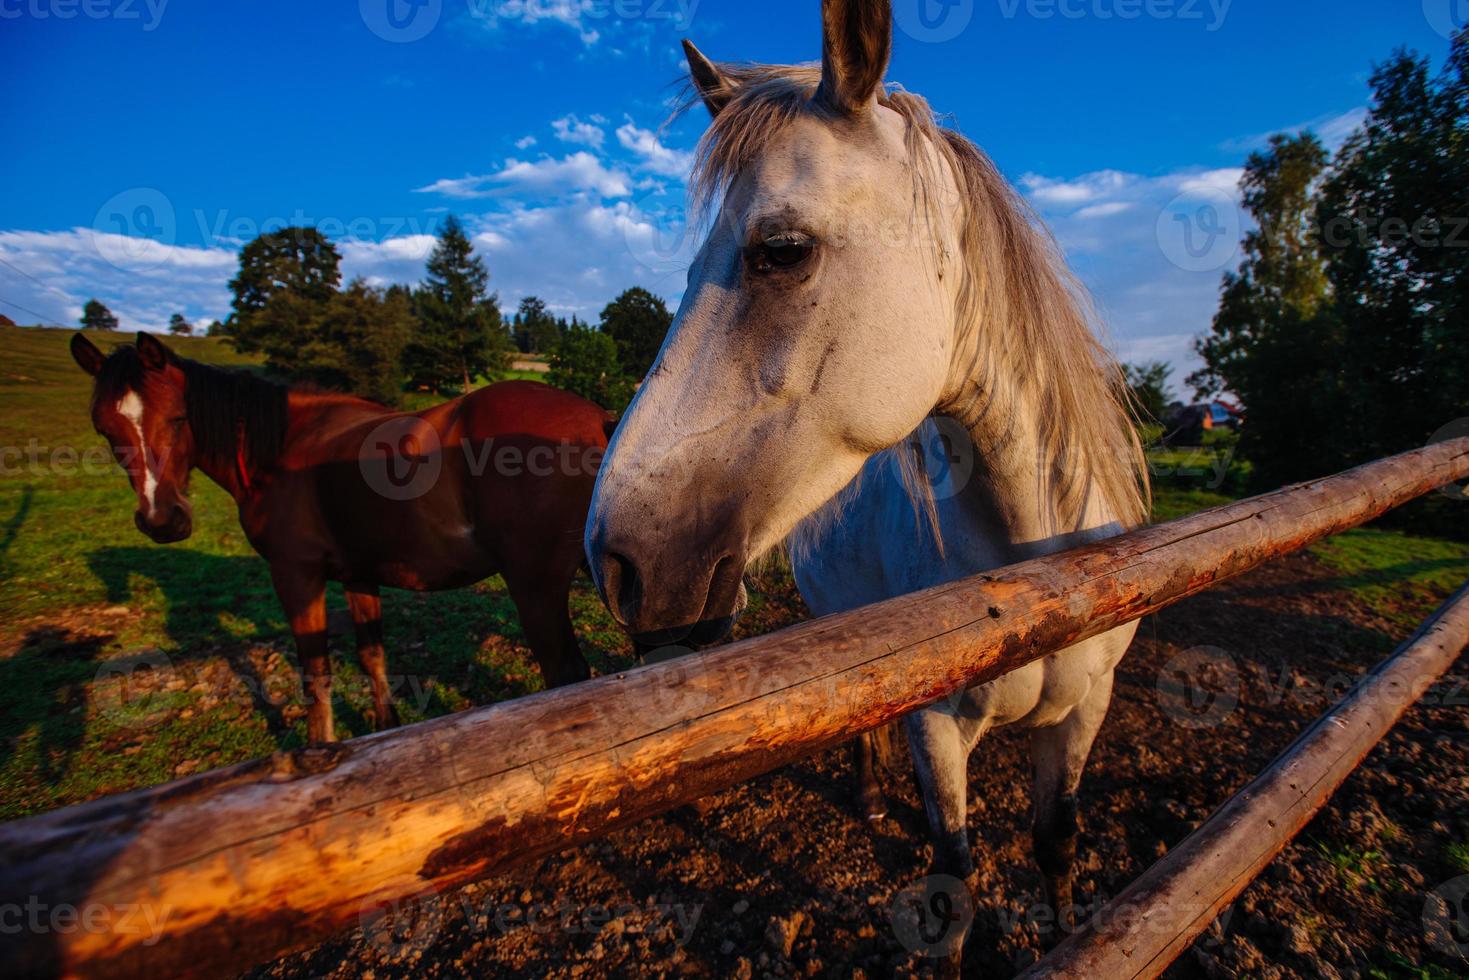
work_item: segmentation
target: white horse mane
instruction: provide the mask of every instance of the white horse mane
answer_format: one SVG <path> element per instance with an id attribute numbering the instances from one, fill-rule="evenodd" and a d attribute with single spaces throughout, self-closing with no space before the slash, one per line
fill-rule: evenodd
<path id="1" fill-rule="evenodd" d="M 1002 411 L 1013 417 L 1022 404 L 1032 407 L 1043 459 L 1038 461 L 1039 499 L 1050 503 L 1049 521 L 1057 533 L 1081 529 L 1092 493 L 1097 493 L 1113 519 L 1128 527 L 1145 523 L 1150 507 L 1146 462 L 1135 430 L 1132 402 L 1118 364 L 1098 339 L 1094 309 L 1050 234 L 985 153 L 965 137 L 940 125 L 926 99 L 892 86 L 879 95 L 879 102 L 905 120 L 917 200 L 930 222 L 939 218 L 925 144 L 951 169 L 962 196 L 961 277 L 955 321 L 961 328 L 954 365 L 968 381 L 962 403 L 949 411 L 972 432 L 989 412 Z M 770 141 L 801 115 L 825 116 L 829 111 L 813 98 L 822 78 L 820 65 L 720 64 L 730 101 L 716 116 L 700 144 L 690 189 L 695 213 L 705 215 Z M 910 441 L 891 450 L 921 514 L 926 514 L 942 549 L 931 484 L 923 470 L 923 450 Z M 844 493 L 798 528 L 789 544 L 794 549 L 841 516 Z M 705 97 L 691 88 L 685 107 Z"/>

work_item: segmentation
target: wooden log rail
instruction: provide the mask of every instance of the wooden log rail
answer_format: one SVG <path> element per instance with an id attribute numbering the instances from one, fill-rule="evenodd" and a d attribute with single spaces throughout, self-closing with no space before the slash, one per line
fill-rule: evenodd
<path id="1" fill-rule="evenodd" d="M 1454 663 L 1469 642 L 1469 589 L 1467 585 L 1390 658 L 1365 678 L 1344 700 L 1316 722 L 1253 782 L 1214 813 L 1199 829 L 1129 886 L 1081 929 L 1021 976 L 1020 980 L 1048 978 L 1147 980 L 1160 976 L 1308 823 L 1401 717 Z"/>
<path id="2" fill-rule="evenodd" d="M 482 879 L 766 772 L 1076 642 L 1145 616 L 1271 559 L 1367 521 L 1437 488 L 1469 477 L 1469 439 L 1459 439 L 1381 461 L 1335 476 L 718 650 L 317 750 L 304 750 L 0 826 L 0 913 L 21 907 L 38 910 L 18 931 L 0 914 L 0 959 L 10 974 L 114 977 L 230 974 L 349 928 L 380 906 Z M 57 909 L 69 910 L 66 929 L 57 925 Z"/>

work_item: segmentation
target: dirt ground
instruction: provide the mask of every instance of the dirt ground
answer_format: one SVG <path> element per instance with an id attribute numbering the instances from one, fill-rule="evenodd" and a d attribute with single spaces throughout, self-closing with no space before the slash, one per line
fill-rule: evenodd
<path id="1" fill-rule="evenodd" d="M 253 976 L 286 977 L 915 976 L 931 974 L 935 962 L 906 948 L 891 914 L 900 892 L 924 878 L 928 855 L 923 817 L 905 750 L 886 778 L 891 816 L 874 826 L 860 819 L 852 802 L 853 771 L 845 752 L 827 752 L 681 810 L 451 895 L 403 906 L 379 919 L 368 909 L 359 932 L 255 971 Z M 1259 771 L 1403 636 L 1356 601 L 1327 568 L 1305 555 L 1292 557 L 1147 620 L 1120 673 L 1116 697 L 1082 787 L 1082 834 L 1076 899 L 1087 908 L 1119 892 Z M 1317 819 L 1168 974 L 1172 977 L 1445 977 L 1469 975 L 1469 933 L 1447 920 L 1459 912 L 1469 872 L 1469 689 L 1457 667 L 1370 757 Z M 980 881 L 965 976 L 1008 977 L 1037 959 L 1040 880 L 1030 858 L 1027 743 L 1022 733 L 999 732 L 972 756 L 970 830 Z M 794 596 L 765 612 L 768 627 L 798 612 Z M 1202 685 L 1187 692 L 1180 670 Z"/>

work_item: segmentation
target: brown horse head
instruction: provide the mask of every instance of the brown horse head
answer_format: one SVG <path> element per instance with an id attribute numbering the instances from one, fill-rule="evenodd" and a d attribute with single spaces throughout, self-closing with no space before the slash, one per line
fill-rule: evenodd
<path id="1" fill-rule="evenodd" d="M 174 543 L 192 535 L 192 509 L 187 493 L 194 457 L 194 442 L 189 423 L 186 374 L 182 360 L 153 335 L 139 333 L 136 346 L 123 347 L 108 356 L 80 333 L 74 336 L 70 348 L 77 363 L 95 379 L 91 410 L 94 429 L 107 440 L 116 458 L 128 475 L 139 501 L 134 520 L 139 530 L 158 543 Z"/>

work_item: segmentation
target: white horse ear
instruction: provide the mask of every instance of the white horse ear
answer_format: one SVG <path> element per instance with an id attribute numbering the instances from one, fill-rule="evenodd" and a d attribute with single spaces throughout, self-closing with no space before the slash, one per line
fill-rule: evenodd
<path id="1" fill-rule="evenodd" d="M 822 0 L 823 33 L 822 80 L 816 97 L 831 108 L 845 115 L 852 115 L 871 107 L 880 92 L 890 59 L 892 43 L 892 0 Z"/>
<path id="2" fill-rule="evenodd" d="M 711 61 L 689 40 L 682 41 L 692 82 L 712 116 L 718 116 L 733 98 L 734 89 L 717 65 Z"/>

